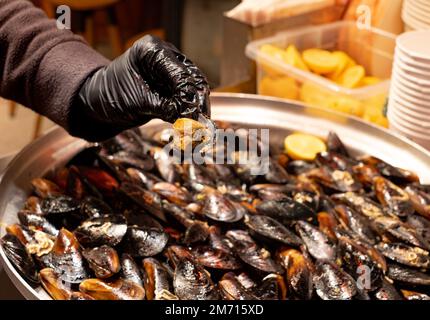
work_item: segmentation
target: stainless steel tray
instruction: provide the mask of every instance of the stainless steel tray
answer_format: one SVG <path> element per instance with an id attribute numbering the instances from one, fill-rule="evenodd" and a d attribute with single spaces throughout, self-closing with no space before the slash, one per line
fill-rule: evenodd
<path id="1" fill-rule="evenodd" d="M 318 135 L 326 136 L 329 130 L 335 130 L 347 146 L 355 152 L 374 155 L 394 165 L 413 170 L 419 174 L 423 182 L 430 183 L 430 153 L 424 149 L 404 138 L 393 134 L 386 130 L 368 124 L 358 119 L 312 107 L 308 107 L 295 102 L 251 95 L 231 94 L 214 94 L 212 98 L 213 118 L 242 124 L 250 127 L 272 128 L 275 135 L 285 135 L 292 131 L 302 131 Z M 43 175 L 54 168 L 62 165 L 86 145 L 85 141 L 71 137 L 63 129 L 56 129 L 27 146 L 10 164 L 7 169 L 0 185 L 0 220 L 3 225 L 17 222 L 16 212 L 21 208 L 30 191 L 30 180 Z M 0 247 L 0 258 L 5 270 L 12 281 L 26 299 L 49 299 L 48 295 L 40 287 L 34 288 L 28 285 L 9 262 Z M 159 125 L 161 121 L 155 121 L 144 126 L 143 130 Z M 3 226 L 0 231 L 0 236 L 4 235 L 5 231 Z"/>

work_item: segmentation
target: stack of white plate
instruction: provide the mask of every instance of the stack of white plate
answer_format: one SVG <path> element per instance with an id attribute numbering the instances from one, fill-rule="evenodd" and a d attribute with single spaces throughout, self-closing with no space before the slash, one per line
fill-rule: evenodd
<path id="1" fill-rule="evenodd" d="M 430 0 L 404 0 L 403 4 L 402 13 L 402 19 L 405 25 L 405 31 L 418 30 L 426 30 L 430 29 Z"/>
<path id="2" fill-rule="evenodd" d="M 391 129 L 413 140 L 427 148 L 430 149 L 430 30 L 426 31 L 414 31 L 405 33 L 398 37 L 396 41 L 396 45 L 388 108 L 388 117 Z"/>

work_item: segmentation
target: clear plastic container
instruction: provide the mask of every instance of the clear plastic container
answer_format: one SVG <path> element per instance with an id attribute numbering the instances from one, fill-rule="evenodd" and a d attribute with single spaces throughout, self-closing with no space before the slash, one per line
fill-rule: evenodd
<path id="1" fill-rule="evenodd" d="M 302 101 L 308 104 L 348 113 L 387 127 L 388 123 L 384 113 L 384 108 L 389 90 L 392 66 L 395 47 L 396 35 L 374 28 L 360 29 L 356 22 L 350 21 L 341 21 L 329 24 L 307 27 L 279 33 L 274 36 L 249 43 L 246 48 L 246 55 L 257 62 L 257 84 L 259 94 L 276 96 L 278 97 Z M 302 70 L 282 61 L 275 59 L 269 54 L 260 51 L 260 47 L 269 44 L 285 49 L 292 44 L 301 52 L 306 49 L 317 48 L 332 51 L 343 51 L 365 68 L 367 76 L 377 77 L 382 80 L 375 84 L 351 89 L 344 87 L 329 79 L 311 72 Z"/>

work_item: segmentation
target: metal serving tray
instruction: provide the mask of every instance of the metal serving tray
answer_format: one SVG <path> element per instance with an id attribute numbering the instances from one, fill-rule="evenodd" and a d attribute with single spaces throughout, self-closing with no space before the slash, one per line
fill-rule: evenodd
<path id="1" fill-rule="evenodd" d="M 213 94 L 212 99 L 213 118 L 241 124 L 245 127 L 271 128 L 274 139 L 278 139 L 293 131 L 301 131 L 325 137 L 330 130 L 337 132 L 346 146 L 357 154 L 370 154 L 380 158 L 396 166 L 415 171 L 425 183 L 430 183 L 430 153 L 424 149 L 406 139 L 392 133 L 387 130 L 368 124 L 358 119 L 289 101 L 252 95 L 234 94 Z M 61 166 L 74 155 L 86 146 L 86 142 L 70 136 L 62 129 L 55 129 L 29 145 L 15 157 L 7 168 L 0 186 L 0 221 L 3 226 L 0 231 L 0 236 L 5 235 L 4 225 L 17 222 L 17 211 L 21 208 L 30 191 L 30 182 L 33 178 L 42 176 L 54 168 Z M 50 299 L 41 287 L 32 288 L 18 273 L 5 256 L 2 248 L 0 248 L 0 258 L 5 270 L 12 281 L 26 299 Z M 161 121 L 154 121 L 142 127 L 142 131 L 160 126 Z"/>

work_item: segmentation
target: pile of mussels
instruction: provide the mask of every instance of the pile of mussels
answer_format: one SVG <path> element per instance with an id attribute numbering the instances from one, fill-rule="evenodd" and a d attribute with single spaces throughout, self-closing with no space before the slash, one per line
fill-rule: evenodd
<path id="1" fill-rule="evenodd" d="M 34 192 L 18 215 L 20 223 L 7 227 L 7 234 L 0 240 L 6 255 L 26 280 L 35 286 L 41 284 L 54 299 L 149 299 L 382 299 L 430 299 L 430 186 L 421 184 L 414 173 L 394 167 L 374 157 L 352 157 L 334 132 L 326 138 L 327 150 L 311 162 L 288 159 L 281 148 L 271 147 L 269 172 L 260 176 L 251 176 L 249 164 L 217 165 L 175 164 L 162 147 L 169 141 L 170 129 L 163 129 L 148 137 L 136 130 L 127 131 L 104 143 L 90 146 L 73 158 L 65 168 L 61 168 L 47 178 L 39 178 L 31 181 Z"/>

